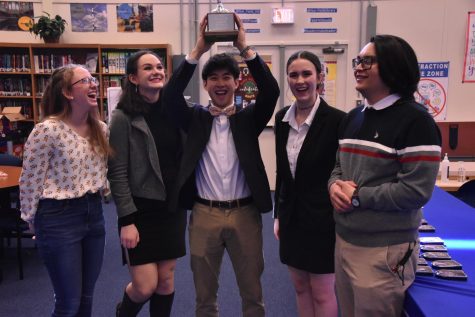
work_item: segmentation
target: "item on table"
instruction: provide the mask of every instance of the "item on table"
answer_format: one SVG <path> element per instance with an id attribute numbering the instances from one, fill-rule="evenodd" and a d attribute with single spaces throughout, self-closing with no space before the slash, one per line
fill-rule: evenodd
<path id="1" fill-rule="evenodd" d="M 444 279 L 457 280 L 465 281 L 469 278 L 463 270 L 447 270 L 443 269 L 445 270 L 436 270 L 435 275 L 437 276 L 436 277 Z"/>
<path id="2" fill-rule="evenodd" d="M 417 260 L 417 265 L 420 266 L 427 266 L 428 264 L 427 260 L 421 257 L 420 256 Z"/>
<path id="3" fill-rule="evenodd" d="M 422 245 L 420 246 L 420 250 L 423 252 L 447 252 L 447 247 L 444 245 L 439 245 L 425 244 L 427 245 Z"/>
<path id="4" fill-rule="evenodd" d="M 433 276 L 433 269 L 432 271 L 431 267 L 424 265 L 417 265 L 416 271 L 416 275 L 427 276 Z"/>
<path id="5" fill-rule="evenodd" d="M 435 269 L 442 269 L 461 270 L 462 268 L 462 264 L 454 260 L 438 260 L 432 262 L 432 267 Z"/>
<path id="6" fill-rule="evenodd" d="M 422 258 L 423 257 L 427 260 L 431 261 L 436 260 L 450 260 L 451 258 L 451 256 L 446 252 L 426 252 L 422 254 Z"/>
<path id="7" fill-rule="evenodd" d="M 444 244 L 444 240 L 443 240 L 439 237 L 420 237 L 420 244 L 438 244 L 442 245 Z"/>
<path id="8" fill-rule="evenodd" d="M 418 229 L 419 232 L 435 232 L 435 227 L 431 225 L 427 224 L 422 224 L 424 225 L 420 225 Z"/>

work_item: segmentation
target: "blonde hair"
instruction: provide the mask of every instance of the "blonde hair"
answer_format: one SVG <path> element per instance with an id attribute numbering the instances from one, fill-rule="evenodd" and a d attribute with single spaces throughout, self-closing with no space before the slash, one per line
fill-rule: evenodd
<path id="1" fill-rule="evenodd" d="M 72 86 L 71 79 L 73 78 L 75 68 L 84 68 L 84 66 L 75 64 L 68 64 L 54 70 L 45 89 L 40 105 L 45 119 L 61 120 L 69 117 L 72 113 L 72 109 L 70 101 L 64 96 L 63 91 L 72 91 Z M 99 116 L 97 109 L 90 111 L 87 120 L 90 130 L 90 136 L 88 140 L 94 150 L 99 149 L 100 154 L 106 157 L 112 153 L 112 150 L 102 129 Z"/>

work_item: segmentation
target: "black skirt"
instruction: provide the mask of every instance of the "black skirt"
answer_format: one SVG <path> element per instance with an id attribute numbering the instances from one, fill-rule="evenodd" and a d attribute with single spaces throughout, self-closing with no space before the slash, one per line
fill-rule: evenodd
<path id="1" fill-rule="evenodd" d="M 280 246 L 279 250 L 281 262 L 294 268 L 316 274 L 323 274 L 334 273 L 335 226 L 331 212 L 321 212 L 325 215 L 318 217 L 318 220 L 308 216 L 295 215 L 295 213 L 300 214 L 294 210 L 294 215 L 290 217 L 287 221 L 280 222 L 279 241 Z"/>
<path id="2" fill-rule="evenodd" d="M 134 222 L 139 233 L 140 240 L 136 247 L 128 250 L 128 257 L 131 265 L 141 265 L 149 263 L 153 263 L 164 260 L 176 259 L 186 254 L 185 237 L 185 232 L 187 221 L 187 214 L 185 210 L 181 209 L 171 212 L 167 212 L 167 203 L 160 201 L 133 197 L 138 210 Z M 122 246 L 122 256 L 123 264 L 127 264 L 127 259 L 124 248 Z"/>

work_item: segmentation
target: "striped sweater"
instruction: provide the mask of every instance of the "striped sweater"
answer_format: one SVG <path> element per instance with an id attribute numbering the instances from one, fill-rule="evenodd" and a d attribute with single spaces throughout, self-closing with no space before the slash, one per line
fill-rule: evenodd
<path id="1" fill-rule="evenodd" d="M 344 240 L 355 245 L 373 247 L 392 245 L 416 240 L 418 236 L 418 228 L 421 218 L 421 208 L 431 197 L 439 167 L 441 147 L 441 138 L 439 130 L 433 119 L 424 108 L 412 99 L 400 99 L 390 106 L 380 110 L 369 108 L 362 111 L 362 107 L 354 108 L 342 122 L 339 139 L 339 148 L 336 164 L 329 180 L 329 186 L 338 179 L 354 181 L 359 187 L 360 207 L 348 213 L 334 213 L 336 231 Z"/>

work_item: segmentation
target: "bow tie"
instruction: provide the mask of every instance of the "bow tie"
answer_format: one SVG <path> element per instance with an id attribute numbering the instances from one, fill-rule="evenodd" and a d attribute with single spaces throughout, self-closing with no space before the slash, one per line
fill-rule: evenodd
<path id="1" fill-rule="evenodd" d="M 228 117 L 232 115 L 236 112 L 236 108 L 235 105 L 231 105 L 224 108 L 220 108 L 216 106 L 212 105 L 209 106 L 209 111 L 212 116 L 216 116 L 223 115 L 228 116 Z"/>

